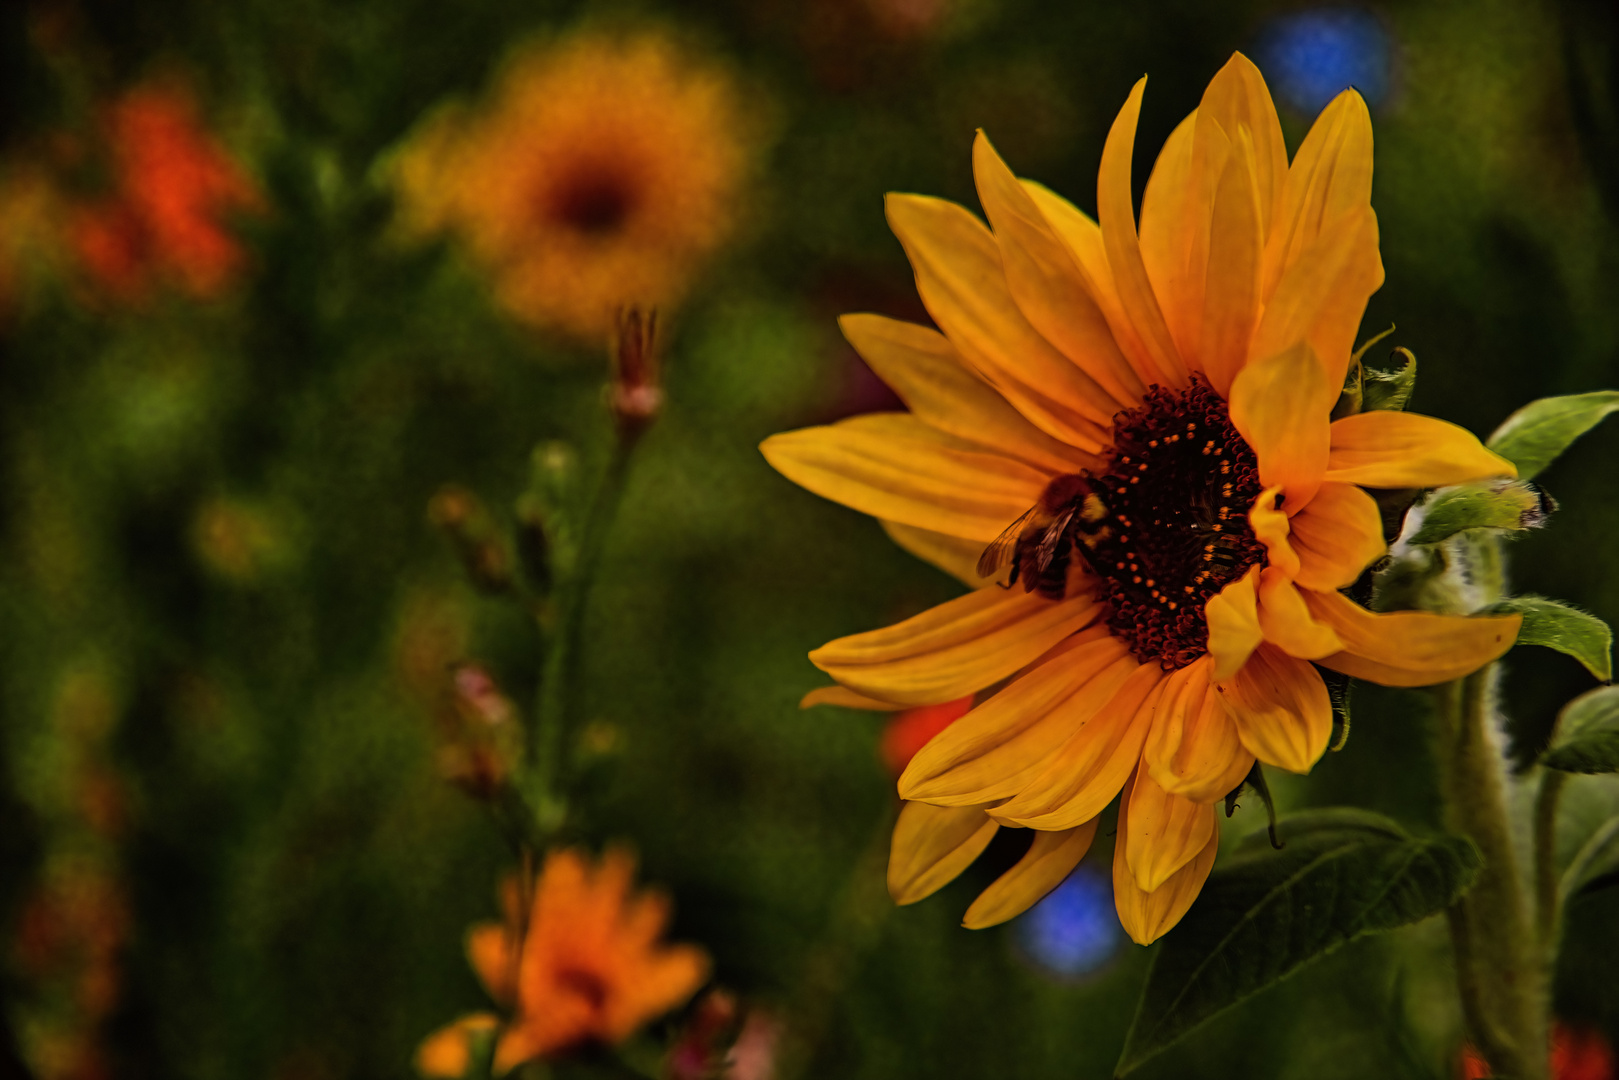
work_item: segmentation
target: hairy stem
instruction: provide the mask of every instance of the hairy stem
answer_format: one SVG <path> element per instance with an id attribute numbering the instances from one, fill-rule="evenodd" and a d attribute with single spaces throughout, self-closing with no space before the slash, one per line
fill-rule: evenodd
<path id="1" fill-rule="evenodd" d="M 1554 769 L 1543 769 L 1535 806 L 1534 829 L 1534 873 L 1538 943 L 1543 957 L 1548 964 L 1552 960 L 1559 929 L 1559 880 L 1556 863 L 1556 824 L 1559 801 L 1568 774 Z"/>
<path id="2" fill-rule="evenodd" d="M 1448 828 L 1474 840 L 1485 859 L 1478 880 L 1452 916 L 1453 933 L 1458 937 L 1457 967 L 1464 1007 L 1479 1014 L 1469 1022 L 1475 1038 L 1497 1075 L 1523 1080 L 1545 1080 L 1547 1068 L 1545 981 L 1541 957 L 1512 840 L 1500 754 L 1490 735 L 1490 710 L 1496 669 L 1493 665 L 1440 689 L 1438 714 L 1440 778 Z"/>
<path id="3" fill-rule="evenodd" d="M 577 661 L 591 590 L 598 571 L 605 542 L 622 496 L 634 439 L 615 438 L 610 457 L 592 498 L 581 530 L 576 564 L 559 575 L 557 583 L 557 618 L 549 639 L 537 698 L 530 782 L 531 799 L 541 834 L 551 834 L 561 827 L 566 817 L 567 797 L 566 754 L 573 721 L 579 673 Z"/>

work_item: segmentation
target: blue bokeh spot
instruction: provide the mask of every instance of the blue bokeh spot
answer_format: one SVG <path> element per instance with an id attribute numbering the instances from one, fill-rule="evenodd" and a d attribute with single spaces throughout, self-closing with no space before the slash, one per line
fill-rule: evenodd
<path id="1" fill-rule="evenodd" d="M 1312 117 L 1346 87 L 1355 87 L 1370 106 L 1381 104 L 1389 93 L 1391 80 L 1390 42 L 1382 21 L 1368 10 L 1353 8 L 1318 8 L 1273 18 L 1261 31 L 1254 55 L 1276 97 L 1285 105 Z"/>
<path id="2" fill-rule="evenodd" d="M 1063 978 L 1073 978 L 1099 969 L 1115 952 L 1122 941 L 1122 933 L 1114 908 L 1111 881 L 1087 866 L 1081 866 L 1054 890 L 1016 921 L 1014 927 L 1020 949 L 1031 962 L 1048 973 Z"/>

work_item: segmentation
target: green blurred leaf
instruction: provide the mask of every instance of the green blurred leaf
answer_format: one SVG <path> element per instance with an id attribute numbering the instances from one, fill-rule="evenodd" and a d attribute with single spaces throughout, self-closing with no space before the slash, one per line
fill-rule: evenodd
<path id="1" fill-rule="evenodd" d="M 1619 873 L 1619 815 L 1610 818 L 1592 834 L 1581 847 L 1565 871 L 1560 881 L 1560 893 L 1565 903 L 1579 892 L 1600 880 Z"/>
<path id="2" fill-rule="evenodd" d="M 1562 652 L 1578 660 L 1599 679 L 1607 681 L 1612 678 L 1612 631 L 1603 620 L 1561 602 L 1538 596 L 1525 595 L 1509 598 L 1490 607 L 1489 614 L 1521 614 L 1524 620 L 1517 639 L 1517 645 L 1539 645 Z"/>
<path id="3" fill-rule="evenodd" d="M 1480 865 L 1480 856 L 1470 841 L 1455 836 L 1426 840 L 1411 837 L 1391 819 L 1363 810 L 1336 808 L 1294 815 L 1281 824 L 1286 847 L 1272 851 L 1263 832 L 1247 838 L 1231 861 L 1213 874 L 1183 922 L 1162 941 L 1148 973 L 1142 999 L 1115 1072 L 1125 1074 L 1216 1015 L 1297 971 L 1303 965 L 1362 935 L 1395 929 L 1438 913 L 1468 889 Z"/>
<path id="4" fill-rule="evenodd" d="M 1424 503 L 1422 524 L 1409 543 L 1425 545 L 1437 544 L 1464 530 L 1478 528 L 1521 530 L 1542 526 L 1555 505 L 1532 485 L 1519 481 L 1490 481 L 1444 488 L 1437 491 Z"/>
<path id="5" fill-rule="evenodd" d="M 1583 394 L 1544 398 L 1524 406 L 1507 418 L 1488 439 L 1487 447 L 1517 464 L 1520 479 L 1530 479 L 1551 463 L 1574 441 L 1611 413 L 1619 410 L 1619 391 L 1601 391 Z"/>
<path id="6" fill-rule="evenodd" d="M 1561 771 L 1579 773 L 1602 773 L 1619 771 L 1619 687 L 1608 686 L 1599 688 L 1574 699 L 1561 711 L 1552 745 L 1542 758 L 1542 765 Z"/>
<path id="7" fill-rule="evenodd" d="M 1404 361 L 1400 367 L 1389 371 L 1381 371 L 1368 368 L 1364 370 L 1362 388 L 1362 411 L 1382 410 L 1397 411 L 1405 409 L 1414 389 L 1417 367 L 1416 357 L 1406 348 L 1397 347 L 1392 351 Z"/>

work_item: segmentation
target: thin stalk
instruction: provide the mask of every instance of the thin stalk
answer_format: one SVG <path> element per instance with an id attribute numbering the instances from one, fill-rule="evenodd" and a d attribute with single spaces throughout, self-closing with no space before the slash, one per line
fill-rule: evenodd
<path id="1" fill-rule="evenodd" d="M 1474 840 L 1485 860 L 1474 888 L 1458 904 L 1451 924 L 1462 940 L 1457 950 L 1458 974 L 1464 1005 L 1479 1011 L 1474 1034 L 1496 1074 L 1520 1080 L 1545 1080 L 1547 1068 L 1545 977 L 1512 839 L 1499 753 L 1489 734 L 1494 665 L 1441 688 L 1438 705 L 1440 778 L 1448 827 Z"/>
<path id="2" fill-rule="evenodd" d="M 1553 769 L 1543 769 L 1535 806 L 1534 827 L 1534 872 L 1538 942 L 1545 962 L 1551 963 L 1559 928 L 1559 880 L 1556 864 L 1556 825 L 1559 800 L 1569 774 Z"/>
<path id="3" fill-rule="evenodd" d="M 635 440 L 617 437 L 598 486 L 592 496 L 580 534 L 576 563 L 557 582 L 556 623 L 549 637 L 536 704 L 530 783 L 531 797 L 542 835 L 559 829 L 566 818 L 566 750 L 573 719 L 578 678 L 576 658 L 580 650 L 585 616 L 607 537 L 621 499 Z"/>

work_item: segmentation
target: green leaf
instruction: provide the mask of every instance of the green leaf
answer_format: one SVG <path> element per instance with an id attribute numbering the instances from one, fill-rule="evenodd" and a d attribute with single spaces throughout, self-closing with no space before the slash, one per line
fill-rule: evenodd
<path id="1" fill-rule="evenodd" d="M 1542 758 L 1543 765 L 1560 771 L 1578 773 L 1603 773 L 1619 771 L 1619 687 L 1607 686 L 1589 692 L 1571 701 L 1560 713 L 1552 744 Z"/>
<path id="2" fill-rule="evenodd" d="M 1531 595 L 1510 597 L 1488 609 L 1491 614 L 1521 613 L 1524 620 L 1517 639 L 1517 645 L 1538 645 L 1554 649 L 1577 659 L 1597 678 L 1608 682 L 1612 677 L 1612 631 L 1603 620 L 1558 601 Z"/>
<path id="3" fill-rule="evenodd" d="M 1561 877 L 1559 891 L 1565 903 L 1579 892 L 1603 879 L 1619 873 L 1619 816 L 1613 816 L 1593 832 L 1576 854 Z"/>
<path id="4" fill-rule="evenodd" d="M 1405 409 L 1414 389 L 1417 370 L 1416 357 L 1405 347 L 1396 347 L 1392 352 L 1403 359 L 1402 366 L 1391 371 L 1380 371 L 1368 368 L 1364 370 L 1362 389 L 1362 411 L 1386 410 L 1397 411 Z"/>
<path id="5" fill-rule="evenodd" d="M 1159 944 L 1115 1075 L 1128 1072 L 1214 1016 L 1292 974 L 1303 965 L 1364 934 L 1387 931 L 1422 920 L 1444 909 L 1468 889 L 1482 862 L 1471 841 L 1457 837 L 1414 839 L 1390 819 L 1366 811 L 1339 808 L 1294 815 L 1281 823 L 1285 848 L 1272 851 L 1263 832 L 1247 838 L 1228 863 L 1213 873 L 1186 918 Z"/>
<path id="6" fill-rule="evenodd" d="M 1500 425 L 1487 442 L 1488 448 L 1517 464 L 1520 479 L 1530 479 L 1552 462 L 1576 439 L 1588 431 L 1609 414 L 1619 410 L 1619 391 L 1600 391 L 1591 393 L 1539 399 L 1517 410 Z"/>
<path id="7" fill-rule="evenodd" d="M 1408 542 L 1423 545 L 1437 544 L 1464 530 L 1478 528 L 1517 530 L 1541 527 L 1556 504 L 1532 485 L 1524 482 L 1499 480 L 1460 485 L 1439 489 L 1423 504 L 1421 526 Z"/>

